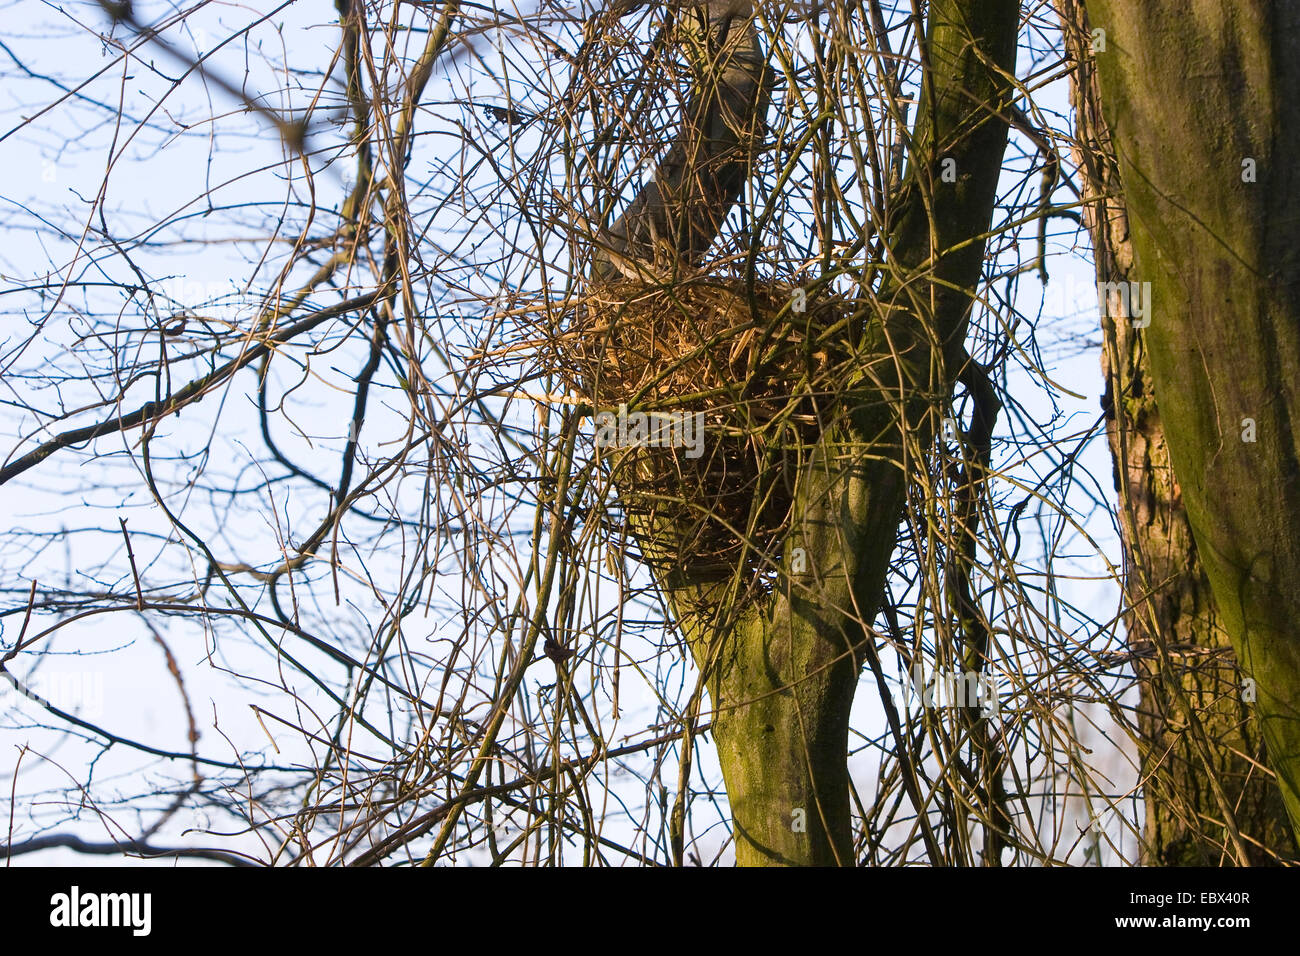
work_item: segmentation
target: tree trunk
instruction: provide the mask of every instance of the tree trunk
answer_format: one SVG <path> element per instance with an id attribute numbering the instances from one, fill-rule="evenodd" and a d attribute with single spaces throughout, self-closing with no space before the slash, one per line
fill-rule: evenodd
<path id="1" fill-rule="evenodd" d="M 1017 0 L 935 0 L 927 28 L 927 77 L 913 135 L 911 162 L 899 193 L 888 261 L 861 343 L 846 344 L 861 357 L 834 424 L 818 438 L 797 484 L 792 524 L 784 544 L 781 585 L 763 602 L 740 604 L 732 584 L 696 580 L 688 571 L 660 572 L 659 579 L 704 679 L 713 705 L 713 727 L 734 821 L 737 861 L 741 865 L 849 865 L 853 863 L 847 761 L 849 716 L 865 647 L 865 628 L 879 609 L 905 499 L 904 447 L 925 447 L 935 424 L 933 401 L 948 395 L 964 367 L 966 323 L 980 275 L 1006 139 L 1019 18 Z M 653 261 L 665 237 L 686 260 L 699 260 L 740 189 L 728 165 L 744 155 L 745 130 L 762 129 L 761 116 L 735 116 L 737 99 L 765 105 L 750 58 L 716 66 L 725 82 L 701 83 L 702 94 L 671 155 L 653 181 L 609 230 L 596 257 L 596 275 L 631 274 L 637 260 Z M 663 521 L 637 529 L 644 551 L 674 557 L 680 530 Z M 747 6 L 713 4 L 710 18 L 729 38 L 753 33 Z M 955 182 L 940 176 L 940 159 L 955 163 Z M 795 569 L 795 548 L 807 556 L 807 570 Z M 734 41 L 738 50 L 754 49 L 747 39 Z"/>
<path id="2" fill-rule="evenodd" d="M 1132 559 L 1128 586 L 1136 647 L 1149 646 L 1144 714 L 1151 854 L 1162 863 L 1217 862 L 1224 847 L 1241 863 L 1292 853 L 1293 845 L 1279 835 L 1277 801 L 1257 765 L 1257 720 L 1294 829 L 1300 826 L 1300 527 L 1293 510 L 1300 483 L 1293 415 L 1300 374 L 1300 261 L 1295 244 L 1300 198 L 1295 189 L 1294 156 L 1300 141 L 1300 12 L 1293 5 L 1257 0 L 1144 0 L 1139 4 L 1087 0 L 1102 104 L 1113 135 L 1115 160 L 1096 166 L 1097 187 L 1122 196 L 1095 225 L 1100 277 L 1146 283 L 1144 329 L 1121 319 L 1106 331 L 1118 481 L 1129 505 L 1124 537 Z M 1238 682 L 1220 636 L 1226 632 L 1247 680 Z M 1178 74 L 1178 86 L 1153 80 Z M 1103 141 L 1105 125 L 1092 130 Z"/>
<path id="3" fill-rule="evenodd" d="M 1146 818 L 1141 860 L 1147 865 L 1186 866 L 1247 862 L 1256 866 L 1294 857 L 1294 846 L 1280 790 L 1268 771 L 1260 725 L 1239 691 L 1243 680 L 1229 639 L 1218 616 L 1170 461 L 1140 328 L 1134 328 L 1122 297 L 1112 291 L 1102 306 L 1104 405 L 1120 508 L 1128 646 L 1139 682 L 1138 741 Z M 1083 214 L 1093 242 L 1098 285 L 1134 281 L 1134 255 L 1110 133 L 1102 114 L 1091 50 L 1091 34 L 1081 0 L 1059 0 L 1068 54 L 1076 66 L 1071 78 L 1076 137 L 1076 162 L 1089 203 Z"/>

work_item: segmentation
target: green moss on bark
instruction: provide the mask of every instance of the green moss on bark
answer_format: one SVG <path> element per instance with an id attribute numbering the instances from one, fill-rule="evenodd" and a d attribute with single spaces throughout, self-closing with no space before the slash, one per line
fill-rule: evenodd
<path id="1" fill-rule="evenodd" d="M 1136 279 L 1152 283 L 1152 322 L 1145 332 L 1157 400 L 1193 532 L 1224 624 L 1243 669 L 1250 675 L 1267 746 L 1295 829 L 1300 830 L 1300 526 L 1300 453 L 1294 421 L 1300 376 L 1300 185 L 1295 161 L 1300 143 L 1300 8 L 1272 0 L 1145 0 L 1141 3 L 1088 0 L 1091 25 L 1106 30 L 1106 52 L 1096 55 L 1104 105 L 1114 134 L 1136 256 Z M 1243 441 L 1243 419 L 1253 419 L 1257 441 Z M 1255 161 L 1255 182 L 1243 179 L 1243 160 Z M 1175 70 L 1180 78 L 1176 89 L 1159 80 Z"/>

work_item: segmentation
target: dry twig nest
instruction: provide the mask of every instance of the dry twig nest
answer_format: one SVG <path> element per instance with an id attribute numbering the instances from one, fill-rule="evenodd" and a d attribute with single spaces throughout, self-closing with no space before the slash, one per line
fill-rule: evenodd
<path id="1" fill-rule="evenodd" d="M 642 560 L 689 573 L 692 579 L 730 577 L 742 561 L 751 583 L 769 580 L 788 521 L 798 474 L 835 403 L 836 380 L 844 381 L 844 358 L 825 342 L 845 339 L 843 328 L 832 328 L 851 311 L 842 300 L 817 301 L 792 285 L 762 283 L 750 290 L 742 279 L 701 276 L 661 283 L 622 280 L 590 287 L 564 335 L 557 337 L 557 365 L 569 386 L 595 408 L 598 452 L 609 465 L 622 510 L 639 538 Z"/>

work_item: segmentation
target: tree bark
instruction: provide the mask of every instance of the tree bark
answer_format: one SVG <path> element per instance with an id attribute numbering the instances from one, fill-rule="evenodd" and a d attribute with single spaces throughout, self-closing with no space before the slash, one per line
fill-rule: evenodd
<path id="1" fill-rule="evenodd" d="M 1239 863 L 1293 850 L 1278 834 L 1276 804 L 1256 765 L 1256 716 L 1294 830 L 1300 827 L 1300 528 L 1294 513 L 1300 477 L 1293 415 L 1300 376 L 1300 259 L 1295 242 L 1300 212 L 1294 160 L 1300 141 L 1300 8 L 1267 0 L 1146 0 L 1139 4 L 1086 0 L 1091 27 L 1102 30 L 1095 58 L 1102 104 L 1111 130 L 1117 169 L 1127 215 L 1104 224 L 1098 259 L 1118 277 L 1149 284 L 1147 328 L 1117 324 L 1109 352 L 1120 481 L 1133 505 L 1125 537 L 1135 557 L 1129 597 L 1149 598 L 1134 616 L 1139 640 L 1146 636 L 1155 652 L 1150 667 L 1147 766 L 1166 741 L 1173 746 L 1154 779 L 1152 851 L 1164 862 L 1190 862 L 1229 845 Z M 1248 680 L 1237 687 L 1221 645 L 1224 631 Z M 1208 603 L 1193 555 L 1198 555 L 1215 601 Z M 1173 649 L 1199 654 L 1200 666 L 1189 666 Z M 1178 510 L 1182 505 L 1196 544 L 1194 553 Z M 1194 753 L 1198 739 L 1218 748 L 1217 754 Z M 1190 832 L 1207 819 L 1210 825 L 1203 837 Z M 1176 89 L 1159 79 L 1179 75 Z"/>
<path id="2" fill-rule="evenodd" d="M 1139 688 L 1138 741 L 1145 810 L 1142 862 L 1147 865 L 1184 866 L 1232 863 L 1267 864 L 1294 858 L 1294 846 L 1282 796 L 1267 766 L 1260 724 L 1239 691 L 1243 679 L 1228 636 L 1219 619 L 1170 460 L 1141 330 L 1134 327 L 1121 296 L 1112 291 L 1102 308 L 1104 407 L 1120 508 L 1127 642 Z M 1081 0 L 1058 0 L 1068 56 L 1074 63 L 1070 91 L 1075 114 L 1076 162 L 1089 203 L 1083 216 L 1093 242 L 1098 285 L 1135 281 L 1133 248 L 1110 132 L 1103 115 L 1092 57 L 1092 36 Z"/>

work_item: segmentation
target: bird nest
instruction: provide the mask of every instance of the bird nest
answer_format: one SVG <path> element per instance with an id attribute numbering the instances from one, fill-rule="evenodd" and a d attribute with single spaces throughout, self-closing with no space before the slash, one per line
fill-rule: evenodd
<path id="1" fill-rule="evenodd" d="M 565 334 L 556 338 L 556 366 L 569 387 L 594 408 L 596 452 L 609 469 L 622 513 L 640 546 L 640 558 L 667 572 L 685 571 L 692 580 L 727 578 L 743 568 L 750 582 L 764 589 L 775 571 L 802 467 L 823 428 L 840 363 L 818 336 L 846 311 L 842 300 L 816 301 L 793 286 L 768 283 L 749 288 L 743 280 L 701 276 L 666 285 L 626 280 L 593 286 L 573 314 Z"/>

